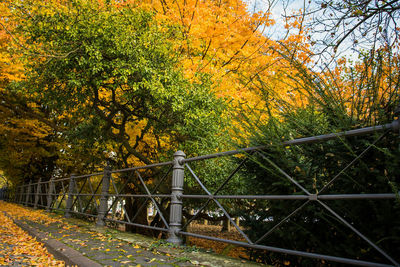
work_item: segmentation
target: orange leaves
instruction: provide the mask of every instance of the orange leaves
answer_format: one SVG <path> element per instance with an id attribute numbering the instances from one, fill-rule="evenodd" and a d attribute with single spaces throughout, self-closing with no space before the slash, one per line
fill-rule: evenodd
<path id="1" fill-rule="evenodd" d="M 88 161 L 78 162 L 79 154 L 89 154 L 101 158 L 102 151 L 109 151 L 118 156 L 134 154 L 133 149 L 140 155 L 145 155 L 152 159 L 176 144 L 174 139 L 185 140 L 186 136 L 169 131 L 160 130 L 154 122 L 160 120 L 159 114 L 151 114 L 150 118 L 130 116 L 129 120 L 124 120 L 124 114 L 137 114 L 125 108 L 130 105 L 140 105 L 131 99 L 138 89 L 138 84 L 133 77 L 134 68 L 120 73 L 121 66 L 128 66 L 116 60 L 112 61 L 120 67 L 111 68 L 105 73 L 101 73 L 109 60 L 103 62 L 103 55 L 112 58 L 120 48 L 124 48 L 123 55 L 133 39 L 118 38 L 108 32 L 115 32 L 109 29 L 121 29 L 125 22 L 119 20 L 109 20 L 109 23 L 92 23 L 92 19 L 81 19 L 91 27 L 82 27 L 68 19 L 57 20 L 52 12 L 59 12 L 59 17 L 74 18 L 80 12 L 65 1 L 45 1 L 44 7 L 32 3 L 31 14 L 47 18 L 37 23 L 26 19 L 27 27 L 26 36 L 37 36 L 29 31 L 39 32 L 36 53 L 52 55 L 56 57 L 38 57 L 31 60 L 48 60 L 48 64 L 40 64 L 36 66 L 52 65 L 48 75 L 40 75 L 41 85 L 34 88 L 38 98 L 42 99 L 43 107 L 58 126 L 72 127 L 73 131 L 55 129 L 57 133 L 67 133 L 53 138 L 59 142 L 68 142 L 73 139 L 63 139 L 69 134 L 78 141 L 72 147 L 65 143 L 53 149 L 58 165 L 63 165 L 60 169 L 70 170 L 77 163 L 91 165 Z M 278 80 L 276 74 L 283 68 L 277 53 L 278 44 L 264 35 L 265 29 L 275 23 L 268 12 L 249 13 L 244 0 L 211 1 L 183 0 L 152 1 L 148 0 L 108 1 L 102 0 L 93 3 L 88 14 L 93 11 L 98 14 L 105 12 L 101 17 L 105 22 L 111 17 L 123 16 L 125 10 L 142 8 L 153 11 L 155 22 L 151 20 L 151 25 L 161 29 L 156 31 L 151 30 L 151 36 L 165 35 L 161 39 L 169 39 L 173 45 L 173 49 L 163 49 L 175 57 L 186 78 L 206 87 L 212 83 L 214 93 L 233 105 L 236 110 L 232 116 L 237 116 L 239 107 L 244 106 L 248 109 L 260 110 L 266 103 L 260 96 L 259 87 L 264 86 L 280 92 L 285 90 L 285 82 Z M 50 32 L 52 36 L 70 36 L 66 39 L 81 36 L 80 30 L 86 31 L 90 36 L 106 38 L 104 43 L 110 43 L 110 48 L 103 49 L 105 45 L 89 44 L 85 49 L 88 58 L 77 56 L 75 46 L 82 43 L 80 38 L 70 42 L 64 42 L 64 38 L 41 38 Z M 89 97 L 93 93 L 88 89 L 90 78 L 77 70 L 76 66 L 84 63 L 93 68 L 93 72 L 101 74 L 103 81 L 95 86 L 95 98 Z M 92 99 L 98 99 L 98 115 L 104 114 L 104 120 L 108 120 L 105 127 L 96 120 L 90 108 Z M 141 165 L 144 157 L 136 158 L 132 156 L 125 163 L 129 165 Z M 161 81 L 151 75 L 151 88 L 163 88 Z M 157 100 L 170 93 L 161 89 L 153 94 Z M 34 128 L 28 128 L 40 139 L 46 136 L 46 131 L 41 132 Z M 55 73 L 64 73 L 59 66 L 63 66 L 75 75 L 55 75 Z M 147 49 L 152 38 L 143 38 L 143 47 Z M 124 106 L 124 112 L 119 113 L 111 106 L 115 102 L 119 108 Z M 110 126 L 110 131 L 103 135 L 98 132 Z M 135 31 L 133 27 L 123 35 L 129 36 Z M 25 1 L 17 0 L 23 6 L 31 6 Z M 68 57 L 64 57 L 65 49 L 71 52 Z M 137 61 L 139 65 L 148 64 L 144 61 Z M 178 103 L 171 110 L 184 105 Z M 115 22 L 117 27 L 107 27 Z M 165 86 L 171 85 L 167 78 Z M 80 64 L 71 64 L 75 59 Z M 64 51 L 59 55 L 53 51 Z M 37 3 L 41 1 L 34 0 L 28 2 Z M 30 121 L 26 121 L 27 125 L 32 126 Z M 122 142 L 123 146 L 116 152 Z M 50 109 L 55 106 L 53 113 Z M 124 128 L 118 127 L 123 123 Z"/>
<path id="2" fill-rule="evenodd" d="M 176 43 L 176 49 L 180 52 L 182 57 L 180 61 L 187 77 L 194 80 L 199 73 L 206 73 L 210 75 L 215 87 L 215 92 L 220 96 L 233 98 L 239 102 L 244 100 L 245 95 L 240 92 L 242 85 L 241 80 L 249 78 L 273 60 L 270 55 L 265 54 L 266 48 L 274 44 L 263 34 L 263 30 L 274 23 L 268 12 L 261 12 L 250 14 L 247 10 L 246 4 L 240 0 L 232 0 L 220 2 L 188 0 L 189 1 L 169 1 L 157 2 L 143 1 L 147 4 L 135 3 L 142 7 L 151 7 L 156 13 L 158 20 L 167 24 L 179 24 L 181 31 L 181 35 Z M 245 100 L 250 102 L 252 98 L 258 98 L 253 93 Z"/>
<path id="3" fill-rule="evenodd" d="M 23 38 L 16 33 L 14 29 L 18 26 L 18 22 L 15 19 L 11 6 L 10 1 L 0 1 L 0 91 L 5 90 L 5 86 L 9 83 L 13 81 L 21 81 L 24 77 L 24 71 L 21 54 L 15 53 L 23 48 L 24 44 Z"/>
<path id="4" fill-rule="evenodd" d="M 37 266 L 64 266 L 63 261 L 58 261 L 49 253 L 42 243 L 38 242 L 16 225 L 14 223 L 11 219 L 6 216 L 4 212 L 8 214 L 15 214 L 15 209 L 19 206 L 3 202 L 0 202 L 0 242 L 2 245 L 0 248 L 0 255 L 3 255 L 0 259 L 0 265 L 7 265 L 20 264 L 24 263 Z"/>
<path id="5" fill-rule="evenodd" d="M 16 219 L 20 220 L 23 219 L 27 219 L 33 221 L 42 223 L 46 225 L 50 224 L 51 223 L 62 223 L 62 220 L 52 217 L 48 216 L 43 210 L 29 210 L 22 207 L 18 205 L 5 202 L 0 202 L 1 203 L 0 207 L 0 211 L 2 212 L 6 212 L 11 216 Z"/>

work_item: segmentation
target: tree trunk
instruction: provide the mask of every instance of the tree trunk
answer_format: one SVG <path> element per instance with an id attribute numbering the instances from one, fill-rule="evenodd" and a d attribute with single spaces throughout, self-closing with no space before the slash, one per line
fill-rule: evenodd
<path id="1" fill-rule="evenodd" d="M 147 210 L 146 206 L 144 207 L 139 211 L 139 208 L 143 205 L 144 201 L 140 199 L 125 199 L 125 209 L 127 213 L 126 216 L 128 216 L 132 223 L 134 223 L 143 225 L 148 226 L 147 215 Z M 149 236 L 153 236 L 152 230 L 145 228 L 131 225 L 127 224 L 126 227 L 126 231 L 137 233 Z M 133 217 L 134 217 L 136 216 L 135 220 L 132 221 Z"/>
<path id="2" fill-rule="evenodd" d="M 229 219 L 225 219 L 224 221 L 223 219 L 223 223 L 222 227 L 221 232 L 227 232 L 227 231 L 229 232 L 231 227 Z"/>

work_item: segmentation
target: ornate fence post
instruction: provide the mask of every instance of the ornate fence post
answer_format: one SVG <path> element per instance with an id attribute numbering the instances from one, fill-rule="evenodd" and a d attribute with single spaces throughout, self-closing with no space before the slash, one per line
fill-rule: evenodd
<path id="1" fill-rule="evenodd" d="M 46 211 L 49 212 L 52 210 L 53 195 L 55 191 L 54 177 L 52 177 L 49 182 L 49 188 L 47 194 L 47 202 Z"/>
<path id="2" fill-rule="evenodd" d="M 25 201 L 25 206 L 28 206 L 29 205 L 29 201 L 31 194 L 31 188 L 32 180 L 30 180 L 28 185 Z"/>
<path id="3" fill-rule="evenodd" d="M 105 168 L 104 167 L 104 172 L 102 180 L 102 188 L 99 207 L 96 223 L 97 226 L 103 226 L 106 224 L 105 223 L 104 219 L 108 210 L 108 193 L 110 183 L 111 173 L 111 166 L 109 161 L 107 161 L 107 164 Z"/>
<path id="4" fill-rule="evenodd" d="M 34 209 L 37 209 L 38 207 L 39 197 L 40 197 L 39 195 L 41 192 L 40 193 L 41 189 L 40 191 L 41 187 L 41 178 L 39 178 L 36 189 L 34 203 Z"/>
<path id="5" fill-rule="evenodd" d="M 182 206 L 183 202 L 181 197 L 183 192 L 184 178 L 184 165 L 182 161 L 186 157 L 185 153 L 181 151 L 178 151 L 174 153 L 173 169 L 172 180 L 171 197 L 169 231 L 169 235 L 167 241 L 174 244 L 182 244 L 182 240 L 177 234 L 181 229 L 182 223 L 181 225 L 182 219 Z"/>
<path id="6" fill-rule="evenodd" d="M 75 174 L 72 174 L 70 178 L 68 192 L 68 196 L 66 204 L 65 212 L 64 217 L 66 218 L 70 218 L 71 216 L 70 212 L 72 208 L 73 200 L 73 195 L 75 183 Z"/>

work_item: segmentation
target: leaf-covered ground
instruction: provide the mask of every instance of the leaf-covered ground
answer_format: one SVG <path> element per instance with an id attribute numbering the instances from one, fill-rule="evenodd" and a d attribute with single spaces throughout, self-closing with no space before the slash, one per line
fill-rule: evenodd
<path id="1" fill-rule="evenodd" d="M 216 241 L 209 240 L 193 237 L 188 237 L 188 243 L 195 246 L 200 248 L 209 249 L 216 253 L 236 258 L 243 259 L 249 259 L 248 251 L 244 248 Z M 246 242 L 243 237 L 233 228 L 229 231 L 221 232 L 222 226 L 197 224 L 193 224 L 189 227 L 189 231 L 195 233 L 203 235 L 216 237 L 218 238 L 231 240 L 242 241 Z"/>
<path id="2" fill-rule="evenodd" d="M 17 226 L 6 214 L 13 213 L 14 205 L 13 205 L 0 201 L 0 266 L 7 266 L 64 266 L 64 262 L 56 260 L 47 250 L 42 243 L 37 241 L 27 233 Z"/>
<path id="3" fill-rule="evenodd" d="M 87 225 L 79 225 L 67 222 L 63 217 L 40 210 L 35 210 L 18 205 L 4 202 L 0 202 L 1 210 L 6 212 L 12 218 L 46 233 L 49 237 L 60 241 L 72 248 L 78 251 L 85 256 L 99 263 L 104 266 L 172 266 L 201 266 L 200 262 L 192 261 L 188 258 L 161 252 L 130 242 L 125 242 L 115 238 L 110 234 L 104 234 L 88 229 Z M 18 231 L 17 237 L 21 235 Z M 27 235 L 26 239 L 30 238 Z"/>

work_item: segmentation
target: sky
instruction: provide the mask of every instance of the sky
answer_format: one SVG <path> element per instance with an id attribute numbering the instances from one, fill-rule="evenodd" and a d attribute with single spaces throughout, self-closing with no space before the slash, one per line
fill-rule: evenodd
<path id="1" fill-rule="evenodd" d="M 265 11 L 269 8 L 273 19 L 276 21 L 275 26 L 267 28 L 264 34 L 274 40 L 279 40 L 284 38 L 287 33 L 287 29 L 284 28 L 285 22 L 283 17 L 296 13 L 300 10 L 306 9 L 311 10 L 319 9 L 319 5 L 318 7 L 315 0 L 248 0 L 244 0 L 248 7 L 249 12 Z M 337 56 L 342 57 L 343 56 L 354 61 L 358 59 L 358 53 L 354 53 L 351 48 L 352 44 L 346 41 L 339 49 L 336 54 Z M 315 40 L 318 39 L 322 40 L 325 36 L 322 34 L 312 33 L 314 34 L 310 37 Z M 324 66 L 323 62 L 319 62 L 323 64 Z"/>
<path id="2" fill-rule="evenodd" d="M 277 40 L 282 39 L 285 35 L 287 30 L 284 27 L 285 23 L 284 22 L 285 10 L 287 15 L 292 14 L 292 13 L 304 8 L 304 0 L 274 0 L 270 1 L 266 0 L 245 0 L 244 2 L 248 5 L 248 9 L 250 12 L 267 11 L 270 7 L 271 14 L 276 23 L 273 27 L 270 27 L 266 33 L 269 36 L 273 39 Z"/>

